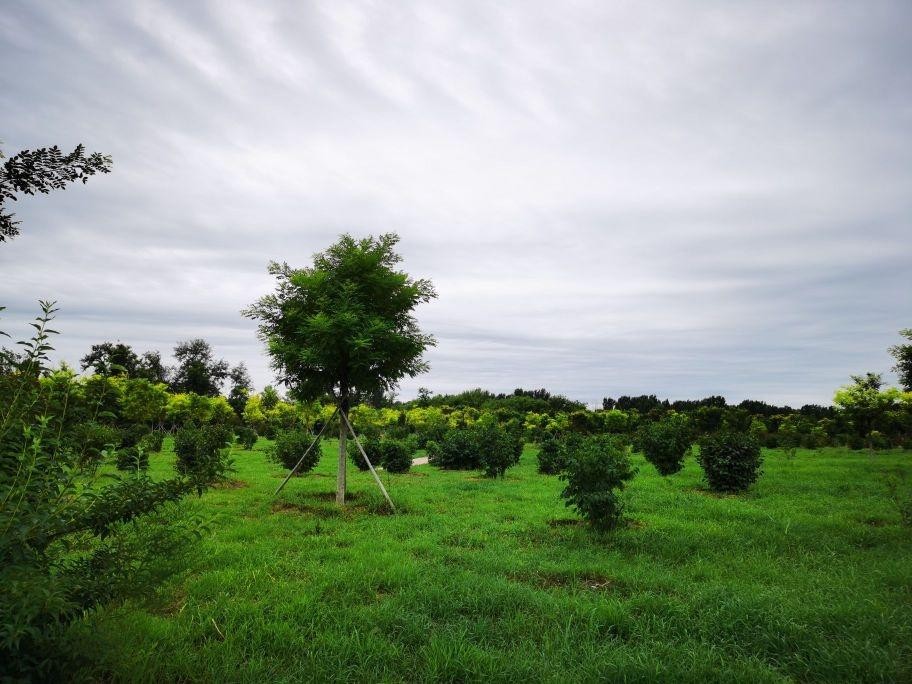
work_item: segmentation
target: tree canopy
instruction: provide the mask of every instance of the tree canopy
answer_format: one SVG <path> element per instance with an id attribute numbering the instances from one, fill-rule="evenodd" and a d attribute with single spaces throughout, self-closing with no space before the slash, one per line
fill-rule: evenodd
<path id="1" fill-rule="evenodd" d="M 221 387 L 229 372 L 229 367 L 227 361 L 214 359 L 212 348 L 204 339 L 196 338 L 179 343 L 174 350 L 174 356 L 177 361 L 172 380 L 172 389 L 181 392 L 192 392 L 202 396 L 216 396 L 220 393 Z"/>
<path id="2" fill-rule="evenodd" d="M 900 384 L 905 391 L 912 392 L 912 344 L 900 344 L 889 347 L 889 352 L 895 360 L 896 364 L 892 370 L 898 374 Z M 899 330 L 899 334 L 909 342 L 912 343 L 912 328 Z"/>
<path id="3" fill-rule="evenodd" d="M 263 297 L 242 313 L 259 322 L 259 336 L 267 345 L 273 367 L 295 398 L 313 400 L 329 394 L 334 395 L 345 410 L 350 399 L 393 389 L 402 378 L 414 376 L 428 369 L 422 353 L 436 342 L 433 337 L 422 333 L 412 313 L 417 305 L 435 298 L 436 293 L 429 279 L 413 279 L 396 267 L 402 258 L 393 250 L 400 239 L 391 233 L 357 240 L 346 233 L 325 251 L 315 255 L 313 266 L 295 269 L 284 263 L 271 262 L 268 270 L 278 280 L 276 291 Z"/>
<path id="4" fill-rule="evenodd" d="M 110 156 L 95 153 L 86 156 L 84 146 L 80 143 L 71 153 L 64 155 L 57 146 L 21 151 L 4 162 L 0 169 L 0 243 L 19 235 L 19 221 L 14 221 L 14 214 L 6 211 L 3 205 L 7 201 L 17 201 L 17 194 L 33 195 L 37 193 L 47 194 L 52 190 L 65 188 L 67 184 L 77 181 L 87 182 L 88 177 L 98 173 L 110 173 L 112 161 Z M 4 156 L 0 151 L 0 160 Z"/>

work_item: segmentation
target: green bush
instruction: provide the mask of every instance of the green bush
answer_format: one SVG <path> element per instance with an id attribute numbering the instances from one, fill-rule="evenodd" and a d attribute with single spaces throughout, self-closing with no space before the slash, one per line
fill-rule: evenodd
<path id="1" fill-rule="evenodd" d="M 630 464 L 628 450 L 619 440 L 604 436 L 592 436 L 579 441 L 570 452 L 566 467 L 560 478 L 567 483 L 561 495 L 567 506 L 572 507 L 595 528 L 601 530 L 614 529 L 621 520 L 624 507 L 619 495 L 628 480 L 634 477 L 636 470 Z"/>
<path id="2" fill-rule="evenodd" d="M 256 430 L 248 426 L 240 426 L 236 431 L 237 443 L 242 446 L 243 449 L 247 450 L 251 450 L 256 443 L 258 436 Z"/>
<path id="3" fill-rule="evenodd" d="M 276 438 L 270 453 L 271 458 L 288 470 L 294 469 L 314 440 L 314 436 L 306 431 L 288 431 L 279 433 Z M 311 471 L 319 461 L 322 453 L 321 448 L 322 439 L 310 449 L 297 471 L 298 475 Z"/>
<path id="4" fill-rule="evenodd" d="M 144 437 L 152 431 L 148 426 L 141 424 L 133 424 L 121 429 L 121 446 L 126 447 L 136 447 Z"/>
<path id="5" fill-rule="evenodd" d="M 540 443 L 537 457 L 538 461 L 538 472 L 542 474 L 553 475 L 559 474 L 565 469 L 568 459 L 568 448 L 567 439 L 551 434 L 547 434 Z"/>
<path id="6" fill-rule="evenodd" d="M 121 432 L 115 428 L 92 421 L 75 425 L 71 431 L 68 440 L 72 452 L 76 457 L 80 465 L 94 465 L 101 461 L 104 451 L 118 447 L 121 442 Z"/>
<path id="7" fill-rule="evenodd" d="M 746 490 L 756 481 L 761 473 L 762 456 L 759 444 L 753 437 L 746 433 L 720 433 L 701 438 L 698 459 L 710 488 L 719 492 L 737 492 Z"/>
<path id="8" fill-rule="evenodd" d="M 165 434 L 163 431 L 158 430 L 154 430 L 140 438 L 139 446 L 143 447 L 148 453 L 156 453 L 161 452 L 163 445 Z"/>
<path id="9" fill-rule="evenodd" d="M 406 440 L 402 440 L 386 438 L 380 440 L 381 458 L 380 463 L 386 471 L 393 473 L 403 473 L 408 471 L 411 467 L 413 450 L 410 443 Z"/>
<path id="10" fill-rule="evenodd" d="M 652 464 L 662 476 L 666 476 L 679 472 L 683 467 L 684 461 L 692 442 L 692 428 L 688 417 L 682 414 L 672 413 L 657 421 L 644 424 L 637 433 L 637 446 L 644 453 L 646 460 Z"/>
<path id="11" fill-rule="evenodd" d="M 382 455 L 379 438 L 366 436 L 359 436 L 359 441 L 371 462 L 375 467 L 379 465 L 382 458 Z M 354 443 L 350 442 L 347 447 L 349 457 L 352 463 L 362 472 L 369 470 L 368 464 L 364 459 L 360 451 Z"/>
<path id="12" fill-rule="evenodd" d="M 148 452 L 140 446 L 119 447 L 115 453 L 115 464 L 117 469 L 126 472 L 131 472 L 144 471 L 148 469 L 149 461 Z"/>
<path id="13" fill-rule="evenodd" d="M 523 445 L 521 438 L 517 436 L 518 432 L 511 432 L 492 421 L 488 423 L 478 423 L 473 430 L 480 455 L 480 465 L 488 477 L 503 477 L 507 468 L 517 464 L 521 456 Z"/>
<path id="14" fill-rule="evenodd" d="M 192 425 L 179 429 L 174 435 L 174 450 L 177 457 L 176 467 L 179 473 L 190 477 L 197 483 L 200 490 L 202 486 L 223 479 L 231 469 L 231 462 L 228 457 L 231 432 L 226 426 L 209 424 L 197 427 Z"/>
<path id="15" fill-rule="evenodd" d="M 428 444 L 429 462 L 443 469 L 468 470 L 479 469 L 482 461 L 479 442 L 475 431 L 469 428 L 455 428 L 446 431 L 440 441 L 435 443 L 432 451 L 430 441 Z"/>

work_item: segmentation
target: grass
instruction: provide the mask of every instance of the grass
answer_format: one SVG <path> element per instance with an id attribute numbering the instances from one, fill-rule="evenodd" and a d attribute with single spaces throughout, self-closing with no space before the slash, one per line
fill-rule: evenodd
<path id="1" fill-rule="evenodd" d="M 237 484 L 212 491 L 190 505 L 191 513 L 209 517 L 211 528 L 181 573 L 148 600 L 96 612 L 74 635 L 94 663 L 83 673 L 91 678 L 127 681 L 469 681 L 912 681 L 912 534 L 888 499 L 885 481 L 888 474 L 912 474 L 912 452 L 799 451 L 794 459 L 767 450 L 764 476 L 745 496 L 717 496 L 706 491 L 692 458 L 682 473 L 665 479 L 637 455 L 640 472 L 629 488 L 629 526 L 608 535 L 595 535 L 561 504 L 558 478 L 536 474 L 534 449 L 526 448 L 521 463 L 496 482 L 468 472 L 443 472 L 425 464 L 404 475 L 381 475 L 401 513 L 389 516 L 369 474 L 350 470 L 350 505 L 342 511 L 334 505 L 334 443 L 325 443 L 323 457 L 313 474 L 293 479 L 277 499 L 272 494 L 284 473 L 264 455 L 265 439 L 250 452 L 235 451 Z M 152 458 L 154 471 L 167 472 L 174 455 L 168 451 Z"/>

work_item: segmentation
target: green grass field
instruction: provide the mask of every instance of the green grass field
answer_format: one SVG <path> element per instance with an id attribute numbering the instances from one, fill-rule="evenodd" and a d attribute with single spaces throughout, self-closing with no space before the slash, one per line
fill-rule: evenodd
<path id="1" fill-rule="evenodd" d="M 703 490 L 699 468 L 691 458 L 681 474 L 663 480 L 640 456 L 635 457 L 640 471 L 628 490 L 630 526 L 605 536 L 594 535 L 559 499 L 560 481 L 535 473 L 535 451 L 530 447 L 504 480 L 492 481 L 468 472 L 443 472 L 425 464 L 402 476 L 381 475 L 402 512 L 387 516 L 370 474 L 350 471 L 350 507 L 340 511 L 334 504 L 334 443 L 324 443 L 324 458 L 313 473 L 293 480 L 277 499 L 272 494 L 284 472 L 266 458 L 262 439 L 253 452 L 235 451 L 237 484 L 212 491 L 190 504 L 188 512 L 209 518 L 210 529 L 181 572 L 154 597 L 94 614 L 75 636 L 97 665 L 84 674 L 94 678 L 136 681 L 428 681 L 912 681 L 912 535 L 886 497 L 887 473 L 912 475 L 912 452 L 800 451 L 791 462 L 781 452 L 767 451 L 763 477 L 746 496 L 715 496 Z M 153 457 L 153 470 L 169 470 L 172 452 Z"/>

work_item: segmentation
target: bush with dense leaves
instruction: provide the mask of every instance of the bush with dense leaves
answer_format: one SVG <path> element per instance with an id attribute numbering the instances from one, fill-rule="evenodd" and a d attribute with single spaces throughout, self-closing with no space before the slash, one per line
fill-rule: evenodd
<path id="1" fill-rule="evenodd" d="M 102 458 L 104 452 L 120 446 L 121 440 L 121 433 L 118 429 L 93 421 L 78 424 L 73 427 L 68 439 L 70 447 L 81 465 L 96 465 Z"/>
<path id="2" fill-rule="evenodd" d="M 307 431 L 287 431 L 278 434 L 270 453 L 271 458 L 288 470 L 294 469 L 306 452 L 307 456 L 295 473 L 299 474 L 308 472 L 316 466 L 322 454 L 320 440 L 307 452 L 315 437 Z"/>
<path id="3" fill-rule="evenodd" d="M 126 427 L 121 430 L 121 446 L 126 447 L 136 447 L 144 437 L 152 431 L 148 426 L 141 424 L 134 424 Z"/>
<path id="4" fill-rule="evenodd" d="M 572 507 L 596 529 L 606 530 L 615 528 L 622 519 L 624 505 L 619 495 L 629 480 L 638 472 L 631 466 L 627 448 L 620 440 L 605 436 L 592 436 L 579 441 L 570 452 L 566 467 L 560 478 L 567 483 L 561 495 L 567 506 Z"/>
<path id="5" fill-rule="evenodd" d="M 429 462 L 443 469 L 468 470 L 481 468 L 481 458 L 480 445 L 475 431 L 468 428 L 455 428 L 446 431 L 440 440 L 435 442 L 428 442 L 427 446 L 429 457 Z"/>
<path id="6" fill-rule="evenodd" d="M 162 430 L 154 430 L 140 438 L 139 446 L 143 447 L 148 453 L 156 453 L 161 452 L 163 445 L 165 434 Z"/>
<path id="7" fill-rule="evenodd" d="M 488 477 L 503 477 L 507 469 L 519 462 L 523 448 L 523 444 L 518 432 L 512 432 L 500 426 L 495 422 L 480 422 L 473 429 L 480 454 L 480 465 Z"/>
<path id="8" fill-rule="evenodd" d="M 759 444 L 752 436 L 746 433 L 720 433 L 708 436 L 700 439 L 698 461 L 703 469 L 707 483 L 712 490 L 720 492 L 737 492 L 746 490 L 757 480 L 761 472 L 762 456 Z"/>
<path id="9" fill-rule="evenodd" d="M 390 437 L 370 438 L 358 438 L 372 464 L 375 468 L 379 466 L 392 473 L 405 473 L 411 468 L 412 455 L 416 449 L 414 439 L 395 439 Z M 368 470 L 368 466 L 356 445 L 352 444 L 350 454 L 351 459 L 358 469 L 364 471 Z"/>
<path id="10" fill-rule="evenodd" d="M 242 446 L 243 449 L 250 450 L 254 447 L 258 438 L 256 430 L 248 426 L 242 426 L 236 429 L 236 433 L 237 443 Z"/>
<path id="11" fill-rule="evenodd" d="M 683 467 L 685 457 L 690 449 L 693 435 L 690 421 L 686 415 L 675 413 L 671 413 L 658 421 L 646 423 L 639 430 L 637 436 L 637 446 L 643 452 L 645 457 L 657 470 L 661 475 L 666 476 L 679 472 Z"/>
<path id="12" fill-rule="evenodd" d="M 562 472 L 567 464 L 570 451 L 579 441 L 579 436 L 575 434 L 561 436 L 549 433 L 540 441 L 538 456 L 538 472 L 542 474 L 556 475 Z"/>
<path id="13" fill-rule="evenodd" d="M 231 462 L 228 456 L 231 433 L 227 427 L 219 425 L 194 426 L 190 425 L 178 430 L 174 437 L 174 450 L 177 457 L 176 467 L 179 473 L 190 477 L 200 483 L 199 488 L 224 478 L 231 469 Z"/>

